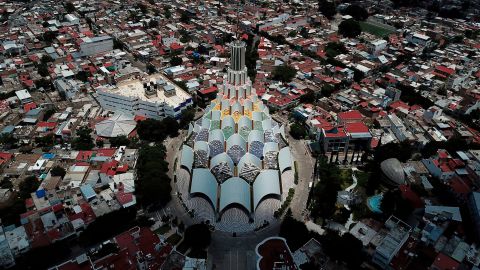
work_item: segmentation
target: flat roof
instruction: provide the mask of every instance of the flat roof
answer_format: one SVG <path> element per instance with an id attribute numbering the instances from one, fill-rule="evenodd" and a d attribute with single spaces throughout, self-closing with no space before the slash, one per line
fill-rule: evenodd
<path id="1" fill-rule="evenodd" d="M 192 97 L 181 88 L 175 84 L 162 74 L 158 73 L 157 74 L 153 74 L 144 78 L 144 80 L 138 79 L 133 79 L 122 81 L 115 86 L 100 87 L 99 89 L 108 92 L 119 95 L 130 97 L 134 97 L 144 101 L 161 104 L 161 103 L 165 103 L 173 107 L 177 107 L 183 102 L 184 102 Z M 155 82 L 159 80 L 163 80 L 175 88 L 175 94 L 166 96 L 164 90 L 163 91 L 164 86 L 159 86 L 158 90 L 156 91 L 157 95 L 153 95 L 148 97 L 145 95 L 145 91 L 143 85 L 144 82 Z"/>

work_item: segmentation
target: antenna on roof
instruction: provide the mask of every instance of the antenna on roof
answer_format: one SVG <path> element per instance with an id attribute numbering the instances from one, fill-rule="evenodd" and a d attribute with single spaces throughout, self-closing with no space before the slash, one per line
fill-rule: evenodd
<path id="1" fill-rule="evenodd" d="M 236 15 L 237 18 L 236 27 L 235 39 L 238 40 L 239 28 L 239 18 L 240 4 L 241 6 L 240 0 L 237 6 L 237 10 Z"/>

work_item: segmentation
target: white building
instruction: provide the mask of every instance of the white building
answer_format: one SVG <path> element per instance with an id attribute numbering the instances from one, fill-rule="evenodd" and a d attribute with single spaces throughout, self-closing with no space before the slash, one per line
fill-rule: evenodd
<path id="1" fill-rule="evenodd" d="M 429 44 L 431 42 L 431 38 L 428 36 L 418 33 L 411 33 L 407 35 L 407 41 L 412 42 L 410 43 L 416 44 L 421 46 L 425 46 Z"/>
<path id="2" fill-rule="evenodd" d="M 173 83 L 161 74 L 154 74 L 147 77 L 139 79 L 132 79 L 121 81 L 115 86 L 110 85 L 97 88 L 98 99 L 103 109 L 114 111 L 118 111 L 133 115 L 139 115 L 155 119 L 162 119 L 165 117 L 172 117 L 178 119 L 183 111 L 188 107 L 193 104 L 191 96 L 182 89 Z"/>
<path id="3" fill-rule="evenodd" d="M 380 40 L 376 40 L 369 43 L 367 49 L 368 47 L 368 50 L 371 54 L 376 55 L 380 52 L 384 50 L 387 46 L 387 41 L 382 39 L 378 39 Z"/>
<path id="4" fill-rule="evenodd" d="M 70 25 L 80 25 L 80 19 L 74 15 L 72 14 L 69 14 L 65 15 L 65 21 Z"/>
<path id="5" fill-rule="evenodd" d="M 103 35 L 105 36 L 100 36 L 92 38 L 86 37 L 82 39 L 84 41 L 80 44 L 80 48 L 82 56 L 89 56 L 113 50 L 113 38 L 107 35 Z"/>
<path id="6" fill-rule="evenodd" d="M 29 90 L 24 89 L 22 90 L 16 91 L 15 93 L 17 97 L 23 105 L 24 104 L 34 101 L 32 99 L 32 97 L 28 91 Z"/>

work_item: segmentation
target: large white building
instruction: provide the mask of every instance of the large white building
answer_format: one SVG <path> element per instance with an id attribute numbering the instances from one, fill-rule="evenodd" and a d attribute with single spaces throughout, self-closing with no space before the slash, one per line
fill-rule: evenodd
<path id="1" fill-rule="evenodd" d="M 192 97 L 182 89 L 173 83 L 161 74 L 154 74 L 147 77 L 138 79 L 137 78 L 126 80 L 119 82 L 114 86 L 113 85 L 101 86 L 97 88 L 98 99 L 102 107 L 107 110 L 123 112 L 128 114 L 144 116 L 148 118 L 158 119 L 162 119 L 166 117 L 172 117 L 178 119 L 183 111 L 192 104 Z"/>
<path id="2" fill-rule="evenodd" d="M 177 174 L 177 185 L 187 208 L 197 214 L 196 219 L 209 220 L 217 229 L 232 232 L 243 232 L 252 230 L 268 221 L 273 221 L 274 213 L 285 199 L 289 188 L 293 187 L 293 161 L 285 134 L 285 127 L 273 119 L 267 106 L 259 99 L 248 75 L 245 63 L 246 43 L 237 40 L 230 45 L 231 53 L 231 62 L 224 80 L 224 84 L 220 85 L 218 95 L 205 110 L 203 117 L 191 123 L 185 143 L 182 147 L 180 164 L 181 168 Z"/>
<path id="3" fill-rule="evenodd" d="M 113 50 L 113 38 L 107 35 L 95 37 L 92 38 L 86 37 L 81 40 L 84 41 L 80 44 L 80 48 L 82 56 L 90 56 L 106 52 Z"/>

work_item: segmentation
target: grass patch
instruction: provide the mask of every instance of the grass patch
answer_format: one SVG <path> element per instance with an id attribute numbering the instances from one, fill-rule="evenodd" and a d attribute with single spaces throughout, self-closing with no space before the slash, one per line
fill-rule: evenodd
<path id="1" fill-rule="evenodd" d="M 179 243 L 182 238 L 180 235 L 175 233 L 176 234 L 173 234 L 166 239 L 166 242 L 169 243 L 174 246 L 178 243 Z"/>
<path id="2" fill-rule="evenodd" d="M 394 33 L 394 31 L 368 22 L 360 21 L 359 23 L 363 32 L 366 32 L 374 35 L 378 37 L 385 37 L 391 34 L 392 33 Z"/>
<path id="3" fill-rule="evenodd" d="M 164 225 L 163 225 L 154 231 L 156 233 L 162 235 L 170 231 L 171 229 L 170 225 L 166 224 Z"/>
<path id="4" fill-rule="evenodd" d="M 282 215 L 289 206 L 292 200 L 295 193 L 295 190 L 292 188 L 290 188 L 286 199 L 285 200 L 282 204 L 280 208 L 274 212 L 274 217 L 277 218 L 281 217 Z"/>
<path id="5" fill-rule="evenodd" d="M 368 180 L 370 176 L 370 173 L 356 170 L 355 174 L 357 178 L 358 186 L 365 187 L 367 184 Z"/>
<path id="6" fill-rule="evenodd" d="M 351 170 L 343 169 L 339 171 L 341 172 L 340 173 L 339 177 L 341 190 L 343 190 L 353 184 L 353 180 L 351 174 Z"/>
<path id="7" fill-rule="evenodd" d="M 298 171 L 297 165 L 297 161 L 294 161 L 294 183 L 297 184 L 298 184 L 299 180 Z"/>

